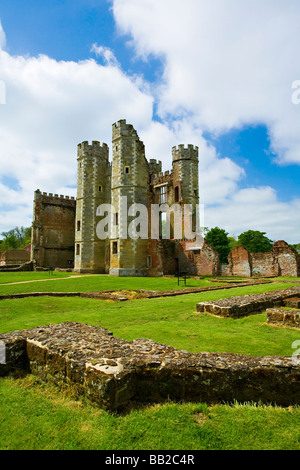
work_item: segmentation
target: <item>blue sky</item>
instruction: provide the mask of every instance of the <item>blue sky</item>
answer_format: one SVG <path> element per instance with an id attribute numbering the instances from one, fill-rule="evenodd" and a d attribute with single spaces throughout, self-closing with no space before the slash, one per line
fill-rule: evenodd
<path id="1" fill-rule="evenodd" d="M 111 141 L 111 125 L 121 118 L 133 124 L 146 146 L 147 157 L 161 159 L 166 170 L 171 168 L 171 146 L 183 143 L 198 145 L 200 152 L 200 185 L 201 201 L 205 207 L 205 226 L 221 226 L 234 236 L 248 229 L 263 230 L 272 240 L 283 239 L 291 243 L 300 243 L 300 106 L 291 102 L 292 83 L 300 78 L 300 67 L 298 57 L 300 5 L 298 0 L 243 0 L 128 0 L 28 1 L 13 0 L 0 4 L 0 79 L 6 86 L 6 101 L 0 107 L 0 233 L 17 225 L 30 226 L 32 218 L 32 202 L 34 189 L 76 196 L 76 146 L 83 140 Z"/>

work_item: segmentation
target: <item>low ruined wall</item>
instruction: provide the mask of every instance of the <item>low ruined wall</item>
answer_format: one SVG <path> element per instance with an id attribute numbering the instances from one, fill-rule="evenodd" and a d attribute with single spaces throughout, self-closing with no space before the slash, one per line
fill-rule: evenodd
<path id="1" fill-rule="evenodd" d="M 112 333 L 99 327 L 72 322 L 63 323 L 0 335 L 0 341 L 4 342 L 6 347 L 6 359 L 5 364 L 0 365 L 0 377 L 15 369 L 24 369 L 44 379 L 60 383 L 76 384 L 76 389 L 101 407 L 109 411 L 121 409 L 133 401 L 142 402 L 160 402 L 170 399 L 176 401 L 194 401 L 210 403 L 239 402 L 258 402 L 283 406 L 300 404 L 300 367 L 291 357 L 252 357 L 230 354 L 207 353 L 195 354 L 177 350 L 169 346 L 145 339 L 139 339 L 129 342 L 113 337 Z"/>
<path id="2" fill-rule="evenodd" d="M 214 276 L 218 275 L 220 268 L 220 260 L 219 255 L 215 248 L 209 244 L 205 240 L 203 246 L 195 247 L 195 241 L 190 241 L 178 242 L 175 257 L 177 257 L 179 262 L 179 271 L 185 271 L 192 275 L 209 276 Z"/>
<path id="3" fill-rule="evenodd" d="M 284 241 L 281 240 L 274 243 L 272 250 L 273 255 L 279 266 L 280 276 L 291 276 L 295 277 L 300 276 L 300 261 L 299 256 L 296 252 L 294 248 L 290 246 Z"/>
<path id="4" fill-rule="evenodd" d="M 271 324 L 278 324 L 281 326 L 287 326 L 300 329 L 300 310 L 286 310 L 279 308 L 270 308 L 272 309 L 267 309 L 267 322 Z"/>
<path id="5" fill-rule="evenodd" d="M 273 277 L 277 277 L 280 275 L 280 271 L 278 262 L 276 261 L 272 252 L 267 252 L 265 253 L 251 253 L 251 260 L 252 276 Z"/>
<path id="6" fill-rule="evenodd" d="M 283 276 L 300 277 L 300 256 L 296 252 L 293 247 L 289 246 L 285 241 L 278 241 L 274 243 L 271 252 L 261 253 L 252 253 L 242 246 L 237 247 L 231 251 L 228 257 L 228 267 L 221 267 L 220 271 L 220 275 L 226 275 L 246 277 L 256 276 L 263 277 L 274 277 Z"/>
<path id="7" fill-rule="evenodd" d="M 236 318 L 251 314 L 260 312 L 264 310 L 278 306 L 283 306 L 286 299 L 300 294 L 300 286 L 296 286 L 288 289 L 279 290 L 258 294 L 229 297 L 229 298 L 205 302 L 201 302 L 197 304 L 197 312 L 202 313 L 208 313 L 219 316 Z"/>
<path id="8" fill-rule="evenodd" d="M 231 272 L 233 276 L 247 277 L 251 277 L 252 273 L 251 268 L 250 253 L 247 249 L 242 246 L 239 246 L 232 250 L 228 257 L 229 264 Z"/>
<path id="9" fill-rule="evenodd" d="M 33 271 L 34 269 L 34 264 L 31 260 L 30 262 L 24 263 L 20 265 L 14 265 L 4 266 L 0 266 L 0 272 L 16 272 Z"/>

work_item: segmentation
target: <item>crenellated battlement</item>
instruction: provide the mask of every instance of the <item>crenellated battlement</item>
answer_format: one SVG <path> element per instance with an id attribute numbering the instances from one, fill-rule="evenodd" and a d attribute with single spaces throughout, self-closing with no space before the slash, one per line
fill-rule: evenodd
<path id="1" fill-rule="evenodd" d="M 157 174 L 153 174 L 152 180 L 151 182 L 152 186 L 154 186 L 166 184 L 166 185 L 170 183 L 172 180 L 172 171 L 168 171 L 170 170 L 164 172 L 160 172 Z"/>
<path id="2" fill-rule="evenodd" d="M 92 145 L 91 143 L 90 145 L 88 141 L 85 141 L 79 144 L 78 145 L 78 158 L 81 158 L 95 156 L 102 158 L 109 159 L 109 148 L 108 146 L 105 142 L 101 145 L 99 141 L 92 141 Z"/>
<path id="3" fill-rule="evenodd" d="M 199 149 L 198 146 L 195 146 L 190 144 L 186 146 L 182 144 L 180 144 L 180 145 L 172 147 L 172 156 L 173 162 L 179 160 L 186 159 L 188 160 L 193 159 L 197 159 L 198 161 L 198 153 Z"/>
<path id="4" fill-rule="evenodd" d="M 150 159 L 149 164 L 149 173 L 153 175 L 156 175 L 162 171 L 162 162 L 160 160 L 158 161 L 155 159 Z"/>
<path id="5" fill-rule="evenodd" d="M 120 120 L 112 125 L 112 141 L 114 141 L 122 137 L 134 137 L 138 140 L 140 140 L 136 130 L 134 128 L 131 124 L 127 124 L 126 120 L 124 119 Z"/>
<path id="6" fill-rule="evenodd" d="M 34 194 L 34 198 L 37 199 L 43 197 L 54 198 L 64 200 L 75 200 L 75 197 L 71 196 L 67 196 L 50 193 L 44 192 L 42 192 L 38 189 L 37 189 Z"/>

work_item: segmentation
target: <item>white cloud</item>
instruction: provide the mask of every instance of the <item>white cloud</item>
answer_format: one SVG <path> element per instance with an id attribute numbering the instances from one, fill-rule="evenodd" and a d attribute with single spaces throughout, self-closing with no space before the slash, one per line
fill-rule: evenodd
<path id="1" fill-rule="evenodd" d="M 298 0 L 289 0 L 285 2 L 278 0 L 187 0 L 183 2 L 179 0 L 114 0 L 113 9 L 120 31 L 132 35 L 132 42 L 139 56 L 146 57 L 151 54 L 163 57 L 165 62 L 164 83 L 160 88 L 158 112 L 163 119 L 171 115 L 181 117 L 184 112 L 192 113 L 194 122 L 203 129 L 218 133 L 250 123 L 263 123 L 268 126 L 274 151 L 279 153 L 279 160 L 283 162 L 300 162 L 300 108 L 291 103 L 292 83 L 300 77 L 298 58 L 300 7 Z"/>
<path id="2" fill-rule="evenodd" d="M 112 49 L 94 43 L 91 51 L 104 61 L 102 66 L 92 59 L 80 62 L 57 61 L 46 56 L 32 57 L 15 57 L 4 51 L 5 35 L 0 25 L 0 78 L 6 83 L 6 105 L 0 106 L 1 174 L 17 180 L 20 190 L 15 191 L 0 183 L 0 204 L 8 206 L 6 211 L 1 210 L 0 233 L 17 225 L 29 225 L 34 190 L 38 188 L 43 191 L 75 196 L 77 144 L 85 140 L 99 140 L 111 146 L 111 124 L 120 119 L 125 119 L 134 125 L 145 144 L 147 157 L 162 160 L 165 169 L 171 169 L 171 147 L 180 143 L 199 145 L 201 202 L 205 204 L 205 225 L 223 226 L 231 233 L 239 234 L 245 228 L 260 227 L 272 238 L 284 238 L 288 241 L 298 241 L 299 225 L 299 201 L 295 200 L 282 204 L 272 188 L 240 189 L 245 171 L 228 157 L 218 155 L 215 148 L 202 137 L 205 130 L 218 134 L 234 127 L 250 123 L 263 123 L 267 125 L 273 148 L 282 163 L 300 162 L 300 107 L 292 104 L 292 83 L 300 77 L 297 46 L 299 39 L 298 27 L 300 16 L 299 1 L 263 0 L 184 0 L 113 0 L 113 11 L 120 31 L 131 35 L 136 54 L 145 60 L 153 54 L 163 59 L 164 67 L 162 83 L 147 84 L 142 76 L 129 76 L 122 70 Z M 153 104 L 156 99 L 161 122 L 153 121 Z"/>
<path id="3" fill-rule="evenodd" d="M 97 64 L 93 59 L 79 62 L 56 61 L 46 56 L 30 57 L 12 56 L 0 49 L 0 61 L 1 79 L 6 83 L 6 104 L 0 107 L 0 135 L 1 143 L 0 158 L 1 164 L 0 175 L 16 179 L 20 189 L 17 193 L 2 183 L 0 187 L 1 205 L 0 233 L 11 228 L 24 219 L 23 225 L 28 221 L 28 217 L 32 212 L 33 193 L 38 187 L 42 191 L 74 196 L 76 192 L 77 144 L 83 141 L 99 140 L 107 143 L 111 148 L 111 127 L 114 122 L 124 118 L 135 124 L 137 128 L 145 126 L 147 122 L 151 122 L 153 101 L 153 97 L 139 90 L 138 86 L 116 66 L 110 65 L 105 66 Z M 2 206 L 8 206 L 5 212 Z M 13 204 L 13 218 L 11 208 Z M 16 211 L 19 215 L 15 219 Z"/>
<path id="4" fill-rule="evenodd" d="M 105 64 L 110 65 L 116 66 L 119 65 L 114 53 L 110 48 L 102 46 L 98 46 L 95 42 L 91 48 L 91 52 L 94 52 L 97 57 L 102 57 L 104 60 Z"/>
<path id="5" fill-rule="evenodd" d="M 242 126 L 261 124 L 267 126 L 272 151 L 277 155 L 276 164 L 300 163 L 300 105 L 292 104 L 292 85 L 300 76 L 298 55 L 300 12 L 299 0 L 242 0 L 142 0 L 113 0 L 113 10 L 120 33 L 132 36 L 131 44 L 138 56 L 145 60 L 152 55 L 162 59 L 164 70 L 162 83 L 156 84 L 157 112 L 161 119 L 175 130 L 177 124 L 185 132 L 178 133 L 189 137 L 188 142 L 198 144 L 200 148 L 200 190 L 205 208 L 205 225 L 226 227 L 231 234 L 239 234 L 244 229 L 259 227 L 263 231 L 268 231 L 271 238 L 285 237 L 287 241 L 298 241 L 300 229 L 299 200 L 281 203 L 274 189 L 258 188 L 240 189 L 245 171 L 228 158 L 223 158 L 202 138 L 202 132 L 207 131 L 217 135 Z"/>
<path id="6" fill-rule="evenodd" d="M 0 22 L 0 49 L 3 49 L 5 47 L 6 43 L 6 38 L 5 33 L 2 26 L 1 21 Z"/>
<path id="7" fill-rule="evenodd" d="M 299 226 L 300 198 L 291 201 L 287 203 L 279 201 L 275 189 L 268 187 L 260 187 L 258 188 L 249 188 L 236 191 L 232 197 L 221 205 L 205 211 L 205 222 L 206 226 L 213 227 L 218 226 L 226 229 L 232 235 L 237 236 L 241 233 L 247 230 L 257 230 L 267 232 L 267 236 L 275 241 L 283 239 L 291 243 L 299 243 Z"/>

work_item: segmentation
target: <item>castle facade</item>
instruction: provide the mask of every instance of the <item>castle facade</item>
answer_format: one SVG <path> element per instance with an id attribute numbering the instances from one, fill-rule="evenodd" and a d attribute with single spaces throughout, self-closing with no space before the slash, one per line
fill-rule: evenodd
<path id="1" fill-rule="evenodd" d="M 96 141 L 79 143 L 77 155 L 77 199 L 35 191 L 32 245 L 32 258 L 38 266 L 73 267 L 75 272 L 90 273 L 106 273 L 118 276 L 144 276 L 162 275 L 188 269 L 191 245 L 187 248 L 186 243 L 191 233 L 195 233 L 198 219 L 197 209 L 199 201 L 198 169 L 199 165 L 198 147 L 192 145 L 172 147 L 172 171 L 162 172 L 162 162 L 154 159 L 147 160 L 144 145 L 133 126 L 123 119 L 112 125 L 112 162 L 109 161 L 109 145 Z M 183 221 L 186 207 L 190 210 L 190 229 L 188 233 Z M 105 226 L 103 221 L 107 221 L 107 229 L 106 236 L 99 230 Z M 180 212 L 180 218 L 176 219 L 176 210 Z M 145 209 L 142 217 L 140 213 Z"/>

